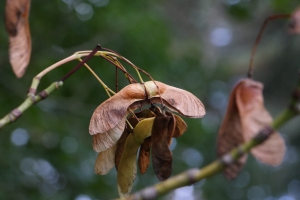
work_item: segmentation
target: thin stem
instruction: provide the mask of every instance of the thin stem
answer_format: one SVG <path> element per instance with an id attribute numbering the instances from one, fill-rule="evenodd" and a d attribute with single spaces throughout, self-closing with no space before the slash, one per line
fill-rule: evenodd
<path id="1" fill-rule="evenodd" d="M 76 59 L 78 57 L 76 56 L 78 55 L 74 54 L 70 56 L 50 66 L 41 72 L 37 75 L 36 74 L 36 78 L 41 79 L 44 75 L 48 73 L 54 69 L 66 63 Z"/>
<path id="2" fill-rule="evenodd" d="M 62 78 L 59 80 L 64 81 L 68 78 L 81 67 L 91 58 L 97 53 L 100 48 L 101 50 L 101 46 L 99 45 L 97 45 L 90 54 L 86 57 L 76 66 L 68 73 Z"/>
<path id="3" fill-rule="evenodd" d="M 88 65 L 87 63 L 84 63 L 85 66 L 92 74 L 98 81 L 103 87 L 110 98 L 111 96 L 111 94 L 109 93 L 116 94 L 116 93 L 107 86 L 97 75 Z M 83 62 L 82 59 L 78 58 L 79 61 L 82 62 Z"/>
<path id="4" fill-rule="evenodd" d="M 261 27 L 252 49 L 250 61 L 248 72 L 248 78 L 252 78 L 253 73 L 253 69 L 254 57 L 256 50 L 262 36 L 264 30 L 269 21 L 275 20 L 277 19 L 290 18 L 290 14 L 284 14 L 280 15 L 273 15 L 266 18 Z"/>
<path id="5" fill-rule="evenodd" d="M 126 70 L 120 63 L 119 61 L 115 61 L 117 60 L 115 59 L 108 54 L 109 55 L 107 55 L 102 56 L 101 54 L 102 57 L 117 67 L 128 77 L 125 78 L 129 77 L 129 82 L 132 83 L 132 81 L 136 83 L 137 82 Z"/>

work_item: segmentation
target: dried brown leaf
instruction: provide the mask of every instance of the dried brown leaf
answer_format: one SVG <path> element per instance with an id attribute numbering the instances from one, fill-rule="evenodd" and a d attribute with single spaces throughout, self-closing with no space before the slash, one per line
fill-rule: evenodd
<path id="1" fill-rule="evenodd" d="M 9 35 L 9 50 L 10 62 L 14 71 L 15 75 L 19 78 L 23 76 L 30 60 L 31 50 L 31 39 L 28 19 L 29 15 L 30 7 L 30 0 L 7 0 L 5 10 L 5 26 L 7 31 Z"/>
<path id="2" fill-rule="evenodd" d="M 226 113 L 223 121 L 221 125 L 218 133 L 217 144 L 217 154 L 219 158 L 231 150 L 244 142 L 244 139 L 242 133 L 242 128 L 239 115 L 238 109 L 236 103 L 236 91 L 238 86 L 236 86 L 230 95 Z M 227 166 L 223 172 L 224 176 L 228 179 L 234 179 L 238 174 L 241 170 L 245 163 L 247 158 L 245 154 L 244 156 L 230 166 Z"/>
<path id="3" fill-rule="evenodd" d="M 229 102 L 224 120 L 219 130 L 218 136 L 217 149 L 218 155 L 219 157 L 223 155 L 244 142 L 249 140 L 257 134 L 261 130 L 272 123 L 272 118 L 264 106 L 262 91 L 264 86 L 260 83 L 249 79 L 242 79 L 235 87 L 230 95 Z M 254 156 L 262 162 L 267 164 L 276 165 L 282 161 L 285 150 L 284 142 L 278 133 L 273 133 L 273 135 L 265 142 L 261 145 L 253 149 L 251 152 Z M 227 178 L 232 179 L 236 177 L 246 161 L 246 155 L 245 155 L 233 164 L 229 166 L 224 170 L 224 174 Z"/>
<path id="4" fill-rule="evenodd" d="M 150 162 L 150 150 L 152 143 L 151 137 L 147 137 L 149 138 L 146 138 L 140 148 L 139 153 L 138 161 L 139 167 L 141 174 L 144 174 L 147 170 L 149 166 Z"/>
<path id="5" fill-rule="evenodd" d="M 253 137 L 261 130 L 265 127 L 271 125 L 273 120 L 269 112 L 265 109 L 262 91 L 263 89 L 263 85 L 250 79 L 244 79 L 241 83 L 238 89 L 237 94 L 237 105 L 239 109 L 243 131 L 244 139 L 247 141 Z M 276 131 L 262 144 L 255 148 L 251 150 L 252 154 L 263 163 L 271 165 L 278 165 L 282 162 L 285 152 L 285 145 L 284 141 L 280 135 Z"/>
<path id="6" fill-rule="evenodd" d="M 115 163 L 114 164 L 115 154 L 116 146 L 117 145 L 113 146 L 113 147 L 99 153 L 96 160 L 95 165 L 95 173 L 100 175 L 104 175 L 108 173 L 113 167 Z"/>
<path id="7" fill-rule="evenodd" d="M 170 177 L 170 176 L 172 172 L 172 153 L 170 150 L 168 145 L 169 141 L 169 123 L 171 119 L 171 117 L 170 116 L 166 116 L 159 112 L 155 118 L 152 129 L 152 133 L 151 137 L 152 141 L 152 162 L 155 173 L 158 179 L 161 181 L 165 180 Z"/>
<path id="8" fill-rule="evenodd" d="M 299 7 L 292 13 L 291 18 L 289 24 L 289 32 L 292 34 L 300 34 L 300 7 Z"/>
<path id="9" fill-rule="evenodd" d="M 156 99 L 156 97 L 159 97 L 159 93 L 166 104 L 166 106 L 173 110 L 174 110 L 187 117 L 195 118 L 199 118 L 204 116 L 205 114 L 205 108 L 201 101 L 195 96 L 191 93 L 187 91 L 171 86 L 165 84 L 158 81 L 152 82 L 154 81 L 149 81 L 144 83 L 149 98 L 158 102 L 160 101 L 160 98 Z"/>

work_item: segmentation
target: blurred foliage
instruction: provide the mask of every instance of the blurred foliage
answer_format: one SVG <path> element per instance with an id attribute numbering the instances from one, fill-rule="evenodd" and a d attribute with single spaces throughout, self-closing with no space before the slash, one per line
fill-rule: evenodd
<path id="1" fill-rule="evenodd" d="M 188 1 L 137 1 L 81 0 L 58 0 L 54 1 L 41 0 L 32 2 L 30 19 L 33 47 L 31 62 L 23 79 L 16 79 L 10 67 L 8 59 L 8 37 L 3 26 L 0 30 L 0 115 L 3 116 L 22 102 L 34 76 L 48 66 L 80 50 L 93 49 L 98 43 L 117 52 L 148 72 L 157 80 L 190 91 L 201 99 L 206 106 L 207 114 L 203 119 L 186 119 L 189 128 L 186 134 L 177 140 L 173 152 L 174 157 L 173 176 L 191 167 L 202 167 L 216 159 L 215 147 L 217 131 L 225 111 L 229 92 L 238 79 L 246 75 L 251 49 L 263 20 L 269 15 L 291 13 L 299 2 L 294 0 L 275 0 L 260 1 L 256 0 Z M 117 197 L 116 174 L 114 169 L 106 176 L 94 175 L 93 168 L 96 155 L 91 146 L 91 137 L 88 132 L 89 121 L 94 109 L 108 97 L 103 89 L 87 70 L 82 68 L 65 82 L 64 86 L 45 100 L 32 107 L 16 122 L 0 130 L 0 199 L 53 199 L 57 200 L 64 199 L 86 200 L 93 199 L 111 199 Z M 228 181 L 220 174 L 199 183 L 192 187 L 178 190 L 160 199 L 253 199 L 300 199 L 300 146 L 299 117 L 280 130 L 287 142 L 287 153 L 284 163 L 278 167 L 271 167 L 263 165 L 251 157 L 241 175 L 235 181 Z M 254 78 L 265 83 L 266 106 L 275 117 L 287 104 L 291 93 L 297 81 L 300 59 L 300 36 L 290 36 L 286 31 L 286 20 L 279 20 L 270 23 L 265 31 L 256 56 Z M 103 59 L 94 57 L 88 63 L 111 88 L 115 88 L 115 68 Z M 59 79 L 78 62 L 74 61 L 51 72 L 42 79 L 40 89 Z M 151 167 L 146 174 L 137 178 L 134 191 L 158 182 Z M 120 72 L 120 86 L 125 86 L 126 81 Z M 4 16 L 4 0 L 2 3 L 0 14 Z"/>

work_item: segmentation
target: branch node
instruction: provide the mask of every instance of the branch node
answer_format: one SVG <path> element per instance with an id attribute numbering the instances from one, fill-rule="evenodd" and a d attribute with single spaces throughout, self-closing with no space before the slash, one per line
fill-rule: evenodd
<path id="1" fill-rule="evenodd" d="M 37 95 L 40 96 L 42 100 L 48 97 L 50 95 L 44 90 L 42 91 Z"/>
<path id="2" fill-rule="evenodd" d="M 269 126 L 270 127 L 266 127 L 263 129 L 253 138 L 256 142 L 261 143 L 265 141 L 274 131 L 274 129 Z"/>
<path id="3" fill-rule="evenodd" d="M 149 200 L 153 200 L 157 198 L 158 196 L 157 191 L 155 187 L 151 187 L 149 188 L 145 188 L 145 189 L 141 191 L 140 195 L 137 196 L 133 199 L 140 199 Z"/>
<path id="4" fill-rule="evenodd" d="M 229 165 L 233 163 L 234 161 L 233 157 L 229 154 L 231 153 L 228 153 L 224 155 L 220 158 L 222 164 L 223 163 L 225 165 Z"/>
<path id="5" fill-rule="evenodd" d="M 190 185 L 194 184 L 194 183 L 198 182 L 197 177 L 197 175 L 199 171 L 199 169 L 195 168 L 191 169 L 190 169 L 186 172 L 187 174 L 188 181 Z"/>
<path id="6" fill-rule="evenodd" d="M 35 93 L 36 95 L 37 90 L 34 88 L 29 88 L 28 93 L 28 95 L 33 96 Z"/>
<path id="7" fill-rule="evenodd" d="M 56 89 L 59 89 L 59 87 L 63 86 L 63 81 L 59 81 L 55 83 Z"/>
<path id="8" fill-rule="evenodd" d="M 17 119 L 22 115 L 22 112 L 17 108 L 12 111 L 11 112 L 12 116 L 11 114 L 9 118 L 11 122 L 13 122 Z"/>

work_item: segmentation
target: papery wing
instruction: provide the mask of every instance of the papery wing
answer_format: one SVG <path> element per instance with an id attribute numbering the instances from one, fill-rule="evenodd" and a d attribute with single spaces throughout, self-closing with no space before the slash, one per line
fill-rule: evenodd
<path id="1" fill-rule="evenodd" d="M 105 101 L 97 107 L 92 116 L 89 127 L 89 131 L 91 135 L 93 135 L 101 133 L 105 133 L 116 126 L 122 121 L 123 121 L 128 113 L 128 109 L 130 105 L 137 101 L 145 99 L 145 93 L 144 86 L 138 83 L 134 83 L 127 86 L 110 98 Z"/>
<path id="2" fill-rule="evenodd" d="M 9 50 L 10 62 L 12 66 L 14 72 L 18 78 L 22 77 L 24 74 L 30 60 L 31 50 L 31 39 L 28 19 L 29 15 L 30 7 L 30 0 L 7 0 L 5 10 L 5 26 L 7 31 L 9 35 Z"/>
<path id="3" fill-rule="evenodd" d="M 237 147 L 245 141 L 242 134 L 242 128 L 239 114 L 236 103 L 236 94 L 239 84 L 235 86 L 235 87 L 231 93 L 229 99 L 227 110 L 223 121 L 218 132 L 217 145 L 217 150 L 218 158 L 229 152 L 236 147 Z M 244 155 L 237 161 L 230 165 L 226 167 L 223 173 L 227 179 L 234 179 L 238 175 L 245 163 L 248 155 Z"/>
<path id="4" fill-rule="evenodd" d="M 264 128 L 270 126 L 273 120 L 271 116 L 264 106 L 263 93 L 262 95 L 263 86 L 261 83 L 254 81 L 250 79 L 244 79 L 241 84 L 237 93 L 237 103 L 241 119 L 243 130 L 244 139 L 247 141 L 254 137 L 256 134 Z M 285 152 L 285 145 L 284 141 L 280 135 L 276 131 L 262 144 L 258 146 L 251 150 L 251 153 L 258 159 L 265 164 L 276 165 L 280 164 L 282 162 Z"/>
<path id="5" fill-rule="evenodd" d="M 115 145 L 121 136 L 125 127 L 125 122 L 126 116 L 124 116 L 120 123 L 112 129 L 104 133 L 100 133 L 93 135 L 93 147 L 96 152 L 100 152 L 104 151 L 109 148 Z"/>
<path id="6" fill-rule="evenodd" d="M 108 173 L 113 167 L 115 164 L 115 156 L 116 144 L 115 146 L 99 153 L 96 160 L 95 165 L 95 173 L 100 175 L 104 175 Z"/>
<path id="7" fill-rule="evenodd" d="M 151 97 L 150 99 L 154 98 L 159 97 L 157 87 L 159 88 L 160 96 L 169 104 L 166 106 L 169 106 L 174 109 L 181 114 L 187 117 L 196 118 L 200 118 L 204 116 L 205 114 L 205 108 L 201 101 L 194 95 L 191 93 L 185 90 L 180 89 L 172 86 L 167 85 L 158 81 L 152 82 L 154 81 L 150 81 L 145 83 L 146 88 L 148 93 L 148 96 Z"/>

